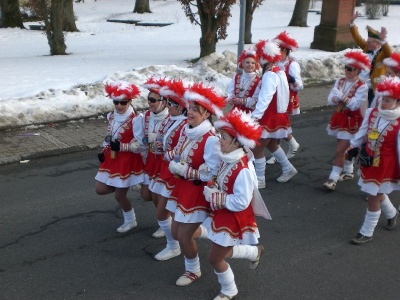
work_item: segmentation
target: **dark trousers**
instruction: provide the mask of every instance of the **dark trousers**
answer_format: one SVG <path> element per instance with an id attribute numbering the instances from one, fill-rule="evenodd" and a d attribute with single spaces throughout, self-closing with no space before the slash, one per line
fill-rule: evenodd
<path id="1" fill-rule="evenodd" d="M 373 89 L 370 88 L 368 91 L 368 106 L 369 108 L 374 98 L 374 93 Z"/>

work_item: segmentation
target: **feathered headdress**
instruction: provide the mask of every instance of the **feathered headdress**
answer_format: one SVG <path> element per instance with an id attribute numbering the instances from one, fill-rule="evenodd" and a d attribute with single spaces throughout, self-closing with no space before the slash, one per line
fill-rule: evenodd
<path id="1" fill-rule="evenodd" d="M 157 94 L 159 94 L 159 91 L 162 87 L 166 85 L 167 80 L 164 78 L 159 78 L 157 79 L 153 77 L 150 77 L 143 85 L 143 87 L 147 89 L 151 92 L 153 92 Z"/>
<path id="2" fill-rule="evenodd" d="M 219 117 L 223 115 L 222 110 L 221 110 L 225 105 L 225 98 L 218 95 L 214 88 L 210 86 L 206 86 L 202 83 L 195 83 L 186 90 L 184 94 L 184 99 L 188 102 L 192 101 L 202 106 L 210 112 L 210 113 Z"/>
<path id="3" fill-rule="evenodd" d="M 223 129 L 238 140 L 242 145 L 250 148 L 254 148 L 258 143 L 258 141 L 261 137 L 262 131 L 262 127 L 252 118 L 250 112 L 249 114 L 235 107 L 231 112 L 226 114 L 225 116 L 214 122 L 214 127 L 217 129 Z"/>
<path id="4" fill-rule="evenodd" d="M 117 82 L 110 82 L 105 85 L 105 90 L 107 94 L 111 99 L 116 100 L 130 100 L 135 98 L 140 95 L 140 92 L 137 86 L 131 83 L 124 81 L 121 81 Z"/>
<path id="5" fill-rule="evenodd" d="M 343 59 L 342 57 L 342 62 L 343 64 L 352 66 L 362 70 L 369 71 L 371 66 L 371 63 L 368 55 L 360 51 L 348 51 L 350 52 L 345 53 Z"/>
<path id="6" fill-rule="evenodd" d="M 263 65 L 267 63 L 272 63 L 280 61 L 282 57 L 280 50 L 277 44 L 273 42 L 266 40 L 262 40 L 257 43 L 254 47 L 256 51 L 260 64 Z"/>
<path id="7" fill-rule="evenodd" d="M 297 42 L 296 41 L 296 40 L 289 36 L 289 34 L 285 31 L 283 32 L 282 32 L 272 40 L 272 41 L 276 43 L 281 47 L 288 49 L 292 51 L 296 51 L 298 48 L 299 47 Z"/>
<path id="8" fill-rule="evenodd" d="M 167 81 L 165 86 L 163 86 L 160 90 L 160 95 L 165 98 L 170 98 L 175 102 L 182 106 L 183 107 L 187 107 L 186 103 L 183 98 L 184 92 L 185 94 L 186 89 L 182 81 L 183 80 L 170 80 L 168 81 Z"/>
<path id="9" fill-rule="evenodd" d="M 400 100 L 400 79 L 395 77 L 387 77 L 381 82 L 377 84 L 375 94 L 379 96 L 388 96 L 395 99 Z"/>
<path id="10" fill-rule="evenodd" d="M 390 56 L 390 57 L 384 59 L 383 62 L 386 66 L 392 67 L 394 69 L 398 72 L 400 72 L 400 53 L 393 52 Z"/>
<path id="11" fill-rule="evenodd" d="M 238 59 L 238 68 L 243 69 L 243 62 L 246 58 L 250 57 L 254 59 L 256 63 L 256 69 L 259 69 L 260 66 L 259 66 L 257 54 L 255 50 L 253 49 L 249 49 L 247 50 L 243 50 L 241 54 Z"/>

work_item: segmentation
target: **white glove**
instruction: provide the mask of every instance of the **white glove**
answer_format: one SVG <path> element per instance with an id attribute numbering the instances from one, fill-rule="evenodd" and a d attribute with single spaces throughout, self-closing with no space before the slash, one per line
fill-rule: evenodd
<path id="1" fill-rule="evenodd" d="M 139 142 L 135 141 L 132 141 L 129 146 L 129 150 L 134 153 L 140 153 L 141 149 L 141 144 L 140 146 Z"/>
<path id="2" fill-rule="evenodd" d="M 206 201 L 210 202 L 212 198 L 212 194 L 219 191 L 216 187 L 211 188 L 207 186 L 205 186 L 203 192 L 203 193 L 205 197 Z"/>
<path id="3" fill-rule="evenodd" d="M 340 101 L 343 97 L 343 92 L 340 90 L 336 88 L 333 88 L 332 90 L 336 98 L 338 98 Z"/>
<path id="4" fill-rule="evenodd" d="M 149 133 L 148 136 L 148 143 L 154 143 L 157 135 L 157 133 Z"/>
<path id="5" fill-rule="evenodd" d="M 169 170 L 170 170 L 172 174 L 177 174 L 181 176 L 184 176 L 187 170 L 188 166 L 186 163 L 177 162 L 173 161 L 170 161 L 169 166 Z"/>
<path id="6" fill-rule="evenodd" d="M 198 168 L 199 177 L 201 181 L 206 182 L 212 180 L 212 174 L 211 169 L 206 163 L 202 163 L 204 164 L 200 165 L 199 170 Z"/>

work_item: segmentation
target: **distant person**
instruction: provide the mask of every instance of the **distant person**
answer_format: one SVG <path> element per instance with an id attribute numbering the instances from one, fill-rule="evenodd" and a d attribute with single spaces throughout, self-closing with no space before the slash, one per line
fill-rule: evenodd
<path id="1" fill-rule="evenodd" d="M 105 195 L 113 193 L 119 205 L 123 212 L 124 222 L 116 231 L 120 233 L 124 233 L 129 231 L 137 226 L 137 222 L 134 210 L 127 196 L 129 187 L 142 183 L 144 179 L 144 165 L 140 151 L 140 146 L 134 132 L 134 121 L 137 115 L 131 104 L 132 100 L 140 94 L 139 89 L 133 84 L 126 82 L 112 82 L 105 85 L 105 90 L 108 96 L 113 100 L 114 106 L 113 112 L 107 114 L 108 123 L 107 134 L 104 139 L 102 152 L 98 154 L 98 158 L 101 163 L 96 178 L 96 193 L 100 195 Z"/>
<path id="2" fill-rule="evenodd" d="M 257 246 L 260 235 L 255 218 L 256 214 L 271 219 L 257 187 L 258 182 L 253 165 L 253 154 L 249 149 L 254 147 L 261 136 L 262 128 L 243 111 L 235 108 L 228 114 L 214 123 L 215 128 L 219 130 L 221 150 L 220 157 L 222 161 L 219 166 L 215 180 L 209 185 L 204 188 L 204 194 L 206 199 L 210 204 L 212 212 L 203 224 L 208 230 L 208 236 L 212 243 L 209 255 L 209 260 L 221 286 L 220 293 L 213 300 L 231 299 L 237 295 L 238 291 L 232 269 L 225 259 L 230 258 L 240 258 L 250 260 L 250 269 L 255 270 L 259 264 L 260 258 L 264 251 L 264 246 Z M 256 202 L 260 205 L 254 208 L 252 201 Z"/>
<path id="3" fill-rule="evenodd" d="M 335 190 L 338 181 L 349 180 L 354 179 L 354 169 L 353 160 L 346 160 L 346 151 L 350 145 L 350 141 L 358 131 L 363 120 L 360 109 L 365 101 L 367 101 L 368 93 L 368 88 L 365 82 L 358 77 L 362 70 L 368 71 L 370 66 L 370 61 L 368 55 L 358 50 L 346 52 L 342 60 L 344 67 L 345 76 L 337 79 L 334 86 L 330 92 L 328 98 L 328 105 L 337 107 L 331 118 L 327 128 L 327 134 L 336 137 L 337 142 L 335 152 L 335 158 L 332 169 L 327 182 L 323 183 L 323 187 L 329 190 Z"/>
<path id="4" fill-rule="evenodd" d="M 386 39 L 387 35 L 387 31 L 385 27 L 381 27 L 381 31 L 378 32 L 369 26 L 367 26 L 368 35 L 368 39 L 366 40 L 360 36 L 357 26 L 354 23 L 355 19 L 360 15 L 357 11 L 351 18 L 350 27 L 350 31 L 356 44 L 366 53 L 368 54 L 371 62 L 370 71 L 362 71 L 359 77 L 367 83 L 369 89 L 368 92 L 368 102 L 369 107 L 374 97 L 374 90 L 377 83 L 375 79 L 385 74 L 385 66 L 383 63 L 383 59 L 388 57 L 392 54 L 392 50 Z"/>
<path id="5" fill-rule="evenodd" d="M 288 136 L 292 131 L 287 111 L 289 99 L 289 87 L 285 72 L 279 69 L 276 65 L 281 59 L 281 53 L 277 44 L 268 40 L 263 40 L 255 45 L 260 64 L 263 70 L 262 75 L 261 84 L 255 109 L 252 113 L 252 117 L 257 120 L 263 128 L 263 132 L 259 144 L 253 150 L 255 161 L 255 168 L 258 180 L 258 187 L 261 189 L 266 187 L 265 177 L 266 161 L 264 151 L 266 147 L 282 166 L 282 173 L 277 179 L 278 182 L 283 183 L 288 181 L 298 173 L 295 167 L 291 164 L 282 148 L 279 146 L 279 140 Z"/>
<path id="6" fill-rule="evenodd" d="M 387 78 L 378 84 L 376 90 L 376 94 L 382 96 L 382 100 L 377 108 L 369 108 L 363 121 L 361 128 L 350 142 L 351 146 L 348 151 L 348 157 L 354 157 L 359 153 L 360 172 L 359 184 L 362 191 L 368 193 L 367 202 L 367 210 L 364 222 L 359 232 L 351 241 L 353 244 L 362 245 L 372 240 L 374 230 L 379 220 L 380 215 L 382 211 L 387 221 L 386 226 L 386 230 L 394 230 L 397 224 L 397 218 L 399 213 L 390 200 L 388 196 L 393 191 L 400 190 L 399 180 L 400 178 L 399 163 L 400 151 L 400 79 L 396 78 Z"/>
<path id="7" fill-rule="evenodd" d="M 163 138 L 156 135 L 157 134 L 164 120 L 168 115 L 168 110 L 166 101 L 160 94 L 160 89 L 166 85 L 166 78 L 160 78 L 150 77 L 142 86 L 150 91 L 147 96 L 147 102 L 149 107 L 147 111 L 139 114 L 135 123 L 135 131 L 139 138 L 139 142 L 144 150 L 144 152 L 142 152 L 145 164 L 145 177 L 144 181 L 141 185 L 141 196 L 144 201 L 152 201 L 157 210 L 158 204 L 158 195 L 153 192 L 148 188 L 152 180 L 155 181 L 159 175 L 163 154 L 162 152 L 157 151 L 155 144 L 157 138 Z M 151 236 L 155 238 L 160 238 L 164 237 L 164 233 L 160 227 Z"/>
<path id="8" fill-rule="evenodd" d="M 258 72 L 260 67 L 258 61 L 256 52 L 252 48 L 247 50 L 243 50 L 238 60 L 238 68 L 244 72 L 234 75 L 228 87 L 227 93 L 227 97 L 226 101 L 234 106 L 232 109 L 236 107 L 247 112 L 254 110 L 255 104 L 257 101 L 257 96 L 255 92 L 260 81 L 260 77 Z"/>
<path id="9" fill-rule="evenodd" d="M 289 36 L 289 35 L 286 31 L 282 32 L 271 41 L 277 43 L 281 51 L 282 57 L 281 61 L 278 62 L 277 65 L 281 70 L 285 72 L 289 85 L 289 92 L 290 90 L 289 99 L 288 109 L 287 111 L 289 115 L 300 115 L 300 104 L 298 96 L 298 92 L 303 89 L 303 83 L 301 77 L 301 71 L 299 63 L 289 54 L 293 51 L 297 51 L 298 47 L 296 40 Z M 288 133 L 287 138 L 283 139 L 288 142 L 289 148 L 286 154 L 287 158 L 289 159 L 293 158 L 296 154 L 300 146 L 294 137 L 292 133 Z M 273 165 L 277 162 L 276 158 L 272 156 L 268 161 L 267 159 L 267 164 Z"/>
<path id="10" fill-rule="evenodd" d="M 186 286 L 199 279 L 201 275 L 200 260 L 198 254 L 197 244 L 194 238 L 195 234 L 199 229 L 200 225 L 208 216 L 211 210 L 210 205 L 206 200 L 203 194 L 204 187 L 212 174 L 211 171 L 217 169 L 220 160 L 219 156 L 220 146 L 215 130 L 211 122 L 211 115 L 223 115 L 221 110 L 225 105 L 225 99 L 217 94 L 213 88 L 200 82 L 192 85 L 185 91 L 184 98 L 187 103 L 187 123 L 181 132 L 180 138 L 175 148 L 167 152 L 165 157 L 169 160 L 169 168 L 172 174 L 176 174 L 175 186 L 168 200 L 167 209 L 175 215 L 171 226 L 173 238 L 179 241 L 182 253 L 184 254 L 185 272 L 176 282 L 176 286 Z M 204 177 L 202 171 L 209 169 L 211 172 Z"/>
<path id="11" fill-rule="evenodd" d="M 181 254 L 181 250 L 178 241 L 173 238 L 171 230 L 172 219 L 170 211 L 166 209 L 167 202 L 175 185 L 176 179 L 169 169 L 169 161 L 164 158 L 165 153 L 174 149 L 177 144 L 180 137 L 180 133 L 187 123 L 187 113 L 186 104 L 183 98 L 186 88 L 181 80 L 168 80 L 165 85 L 160 90 L 160 94 L 166 101 L 169 114 L 163 121 L 158 130 L 158 136 L 162 137 L 161 141 L 156 140 L 155 145 L 156 149 L 163 154 L 163 159 L 159 158 L 161 163 L 159 175 L 150 181 L 149 189 L 158 196 L 157 215 L 157 221 L 166 238 L 166 247 L 161 251 L 155 255 L 155 259 L 161 261 L 168 260 Z"/>

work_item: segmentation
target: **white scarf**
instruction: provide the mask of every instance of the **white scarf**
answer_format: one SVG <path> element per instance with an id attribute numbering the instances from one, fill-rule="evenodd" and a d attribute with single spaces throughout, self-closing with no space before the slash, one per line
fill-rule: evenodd
<path id="1" fill-rule="evenodd" d="M 240 148 L 228 153 L 222 153 L 222 151 L 219 155 L 222 161 L 223 161 L 226 163 L 233 163 L 237 161 L 242 158 L 245 154 L 244 150 L 241 148 Z"/>
<path id="2" fill-rule="evenodd" d="M 118 113 L 118 112 L 115 108 L 114 111 L 114 121 L 118 123 L 122 123 L 125 122 L 128 117 L 132 114 L 133 110 L 132 106 L 129 106 L 127 110 L 122 114 Z"/>
<path id="3" fill-rule="evenodd" d="M 395 109 L 385 110 L 381 109 L 381 103 L 378 107 L 379 116 L 384 119 L 389 120 L 387 121 L 392 121 L 398 119 L 400 116 L 400 107 L 396 107 Z"/>
<path id="4" fill-rule="evenodd" d="M 207 119 L 197 126 L 193 128 L 189 128 L 189 124 L 186 124 L 185 127 L 185 132 L 188 138 L 192 140 L 196 140 L 205 134 L 209 131 L 213 129 L 213 127 L 209 120 Z"/>
<path id="5" fill-rule="evenodd" d="M 150 117 L 156 124 L 159 121 L 161 121 L 165 119 L 168 114 L 169 113 L 167 108 L 166 108 L 160 112 L 156 114 L 152 112 L 150 112 Z"/>

